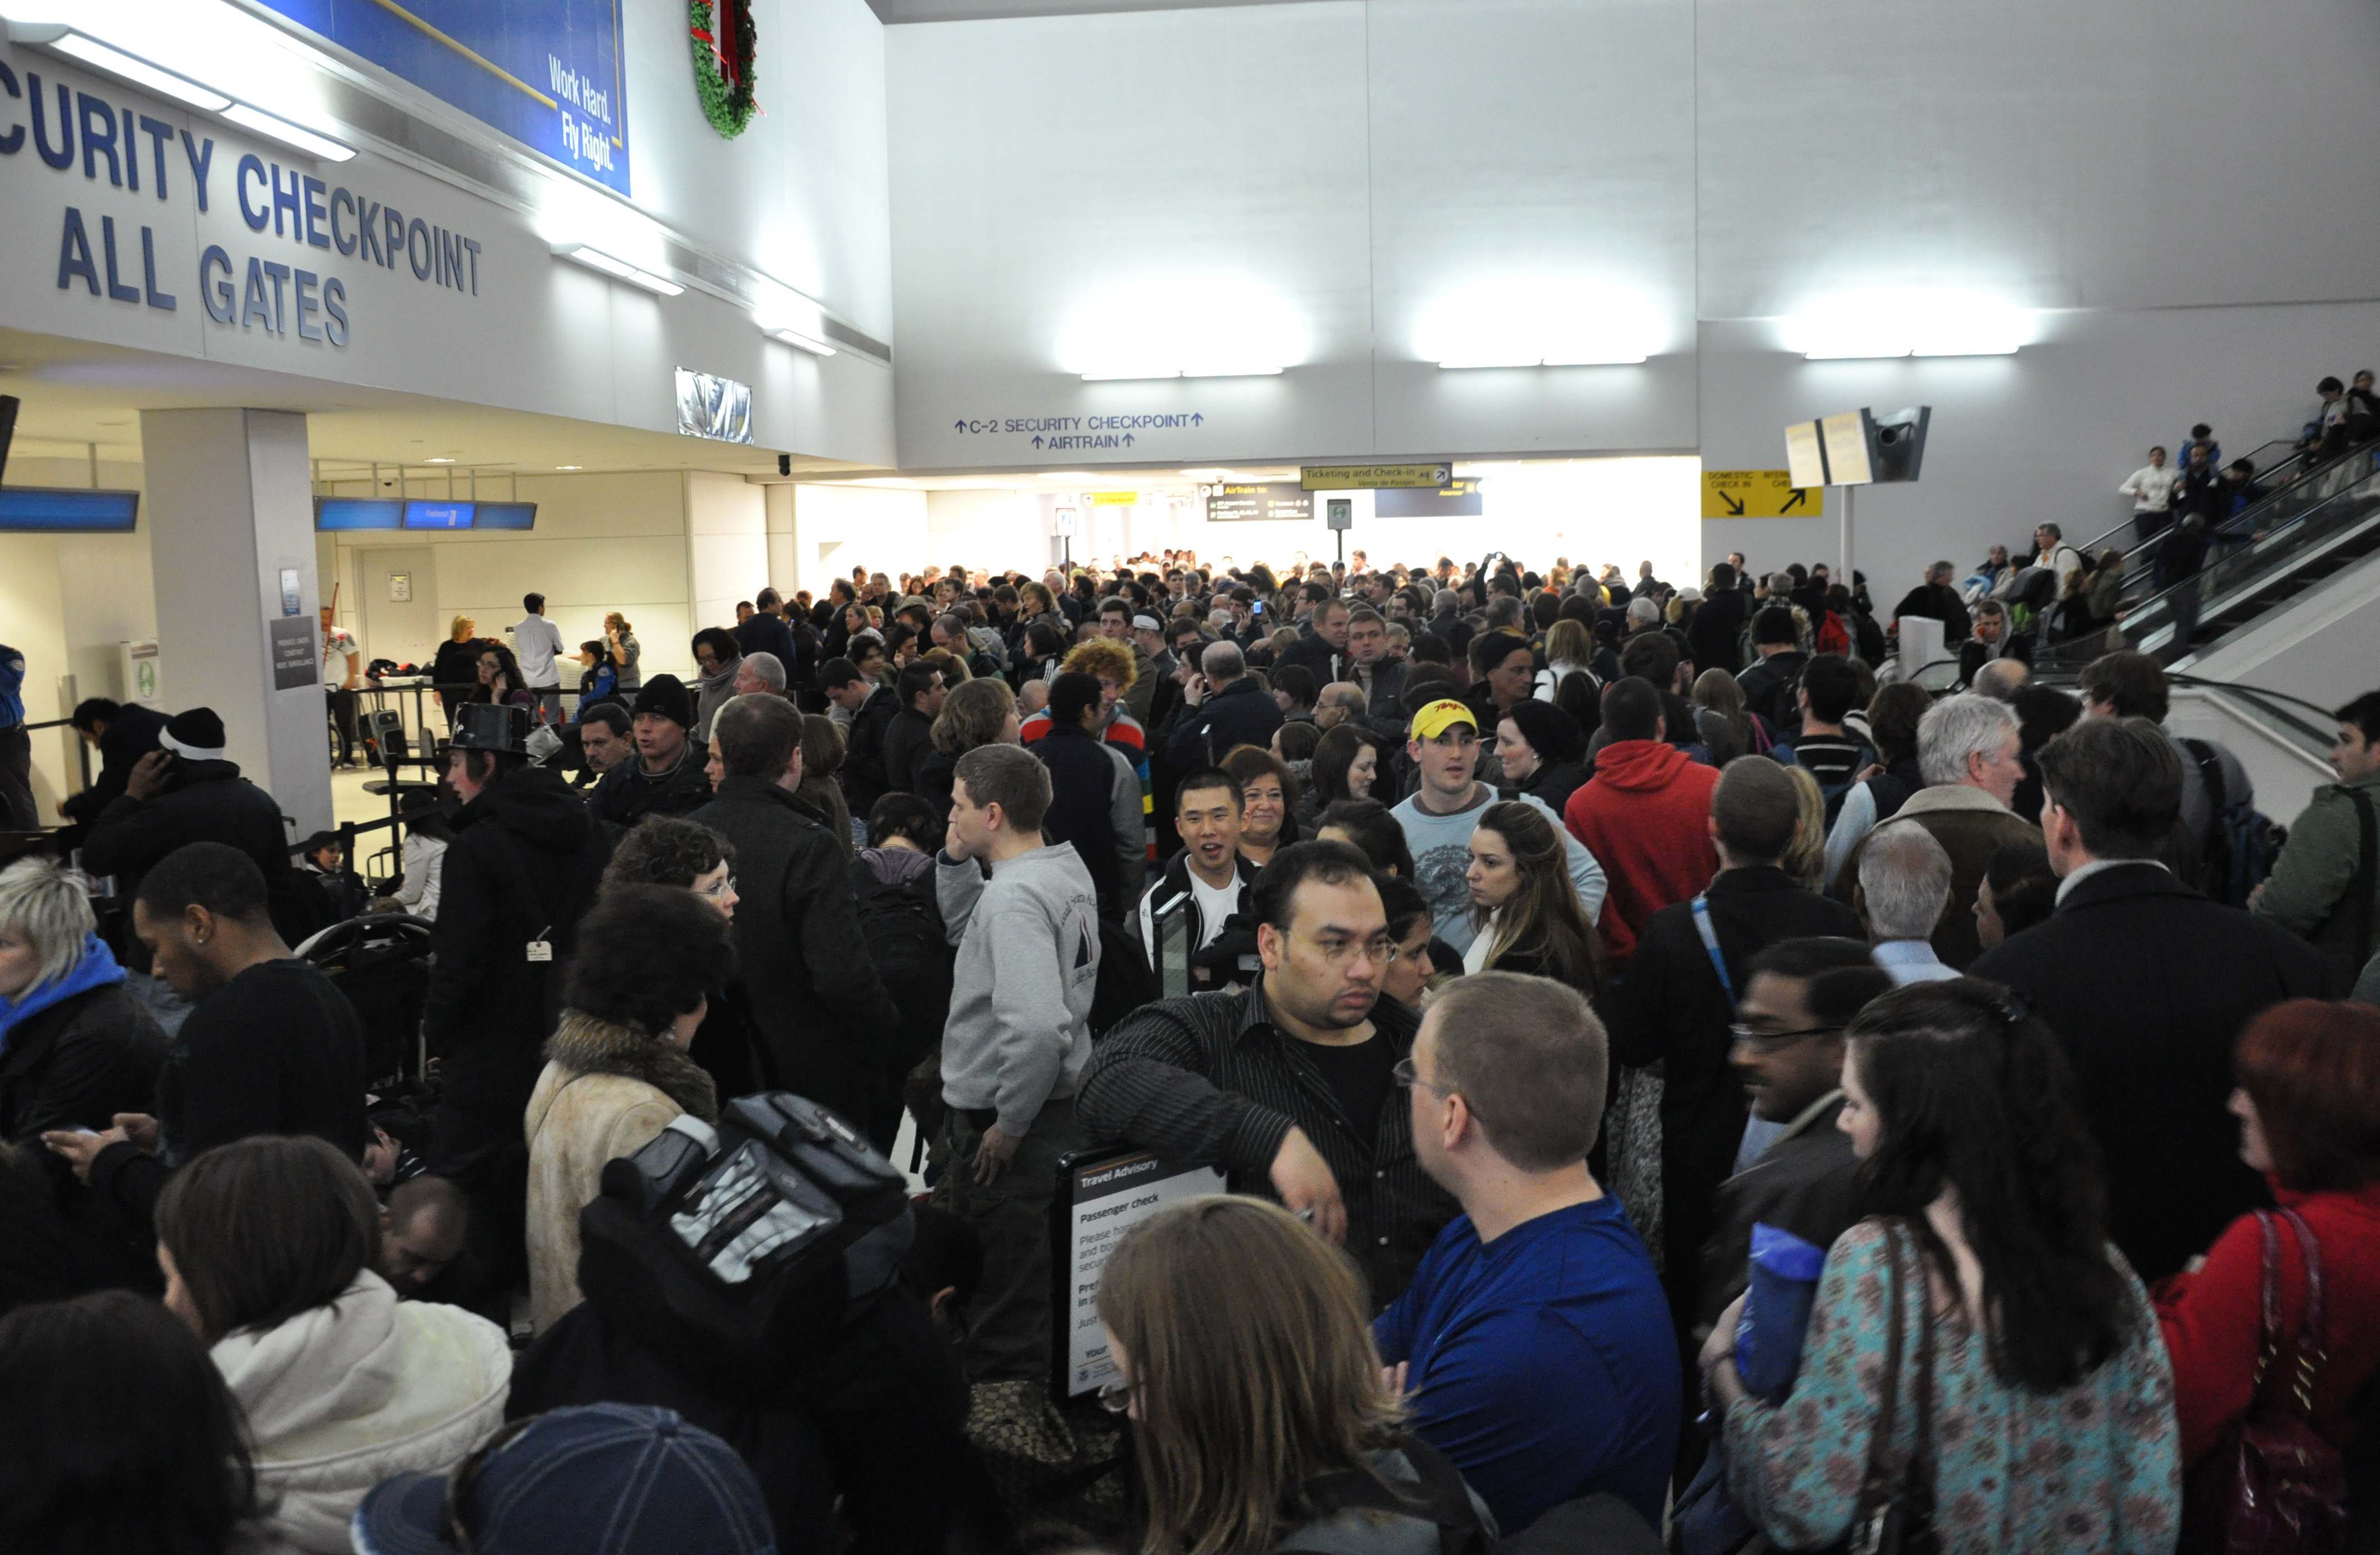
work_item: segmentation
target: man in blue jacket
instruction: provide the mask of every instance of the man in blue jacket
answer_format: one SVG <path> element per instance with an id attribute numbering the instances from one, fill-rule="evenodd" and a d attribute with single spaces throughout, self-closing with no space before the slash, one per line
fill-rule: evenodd
<path id="1" fill-rule="evenodd" d="M 1614 1494 L 1658 1526 L 1680 1420 L 1682 1387 L 1667 1303 L 1649 1255 L 1617 1199 L 1606 1194 L 1585 1165 L 1599 1126 L 1609 1060 L 1605 1033 L 1583 995 L 1552 978 L 1489 971 L 1458 979 L 1436 998 L 1396 1078 L 1408 1090 L 1414 1148 L 1422 1169 L 1460 1200 L 1464 1212 L 1441 1233 L 1407 1290 L 1374 1324 L 1378 1351 L 1410 1399 L 1415 1430 L 1460 1468 L 1509 1538 L 1556 1506 L 1599 1491 Z"/>

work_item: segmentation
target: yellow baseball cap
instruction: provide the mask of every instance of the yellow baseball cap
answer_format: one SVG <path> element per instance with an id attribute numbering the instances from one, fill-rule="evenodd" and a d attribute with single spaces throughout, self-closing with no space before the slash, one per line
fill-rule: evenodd
<path id="1" fill-rule="evenodd" d="M 1425 705 L 1415 716 L 1410 726 L 1413 737 L 1427 741 L 1434 739 L 1457 723 L 1472 728 L 1475 735 L 1478 726 L 1475 715 L 1467 704 L 1452 699 L 1442 699 Z"/>

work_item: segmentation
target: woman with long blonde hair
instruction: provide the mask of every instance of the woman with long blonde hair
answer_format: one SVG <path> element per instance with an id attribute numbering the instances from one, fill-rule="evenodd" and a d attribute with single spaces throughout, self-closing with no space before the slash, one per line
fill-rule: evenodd
<path id="1" fill-rule="evenodd" d="M 1492 1522 L 1444 1459 L 1406 1433 L 1403 1403 L 1385 1382 L 1369 1330 L 1370 1301 L 1354 1264 L 1279 1205 L 1248 1197 L 1196 1197 L 1161 1211 L 1129 1233 L 1103 1267 L 1095 1305 L 1120 1374 L 1100 1398 L 1137 1422 L 1132 1440 L 1147 1513 L 1138 1555 L 1261 1555 L 1291 1541 L 1299 1548 L 1391 1551 L 1422 1538 L 1438 1547 L 1430 1502 L 1468 1501 L 1475 1525 L 1492 1535 Z"/>

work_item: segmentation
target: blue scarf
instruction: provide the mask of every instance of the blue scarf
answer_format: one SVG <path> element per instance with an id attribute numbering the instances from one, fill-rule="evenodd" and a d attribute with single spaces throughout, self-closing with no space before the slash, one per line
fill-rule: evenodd
<path id="1" fill-rule="evenodd" d="M 37 986 L 18 1000 L 0 995 L 0 1054 L 5 1054 L 12 1032 L 22 1022 L 69 999 L 97 988 L 124 982 L 127 975 L 107 945 L 93 934 L 87 937 L 79 958 L 64 977 Z"/>

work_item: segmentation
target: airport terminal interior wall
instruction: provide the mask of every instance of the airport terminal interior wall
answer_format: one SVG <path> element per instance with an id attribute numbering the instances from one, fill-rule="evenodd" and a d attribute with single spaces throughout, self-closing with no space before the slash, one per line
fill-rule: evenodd
<path id="1" fill-rule="evenodd" d="M 1778 466 L 1785 421 L 1857 405 L 1933 404 L 1936 425 L 1924 484 L 1862 499 L 1860 565 L 1896 583 L 1941 553 L 1972 563 L 1981 533 L 2013 541 L 2044 516 L 2080 539 L 2121 520 L 2120 478 L 2201 417 L 2242 451 L 2304 420 L 2317 376 L 2380 363 L 2380 307 L 2368 258 L 2380 243 L 2380 163 L 2353 154 L 2339 121 L 2380 55 L 2380 13 L 2362 0 L 2279 0 L 2259 6 L 2007 0 L 1986 6 L 1912 6 L 1886 0 L 1321 0 L 1318 4 L 907 26 L 887 29 L 894 289 L 904 347 L 896 389 L 905 468 L 1090 468 L 1128 458 L 1196 466 L 1275 458 L 1524 454 L 1552 450 L 1697 453 L 1713 468 Z M 1275 294 L 1310 334 L 1299 366 L 1281 378 L 1099 384 L 1061 369 L 1056 346 L 1076 311 L 1145 282 L 1156 297 L 1220 275 Z M 1424 307 L 1451 287 L 1527 275 L 1599 279 L 1641 288 L 1671 324 L 1667 350 L 1641 367 L 1458 373 L 1436 371 L 1413 338 Z M 1833 291 L 1891 285 L 1969 287 L 2045 312 L 2040 341 L 2014 358 L 1825 363 L 1785 350 L 1778 322 Z M 1196 410 L 1204 423 L 1140 437 L 1129 451 L 1034 451 L 1028 439 L 957 431 L 963 419 Z M 1742 547 L 1765 563 L 1832 553 L 1833 520 L 1704 525 L 1703 559 Z"/>

